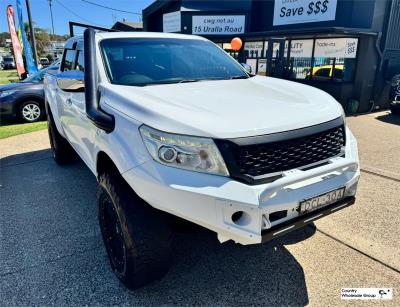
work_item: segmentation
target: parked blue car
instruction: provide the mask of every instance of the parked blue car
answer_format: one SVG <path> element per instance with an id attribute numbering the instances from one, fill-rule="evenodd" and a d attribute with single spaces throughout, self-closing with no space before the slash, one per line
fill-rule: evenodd
<path id="1" fill-rule="evenodd" d="M 41 70 L 23 81 L 0 86 L 0 116 L 4 117 L 8 116 L 13 117 L 17 117 L 26 122 L 35 122 L 45 118 L 44 92 L 43 87 L 43 78 L 46 73 L 54 73 L 58 71 L 58 66 L 51 66 Z"/>

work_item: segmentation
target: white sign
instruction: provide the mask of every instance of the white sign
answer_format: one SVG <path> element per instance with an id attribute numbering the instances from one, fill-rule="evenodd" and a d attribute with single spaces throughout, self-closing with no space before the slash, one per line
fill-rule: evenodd
<path id="1" fill-rule="evenodd" d="M 257 74 L 262 75 L 266 75 L 267 64 L 266 59 L 259 59 L 258 62 L 258 69 Z"/>
<path id="2" fill-rule="evenodd" d="M 226 15 L 221 16 L 192 16 L 192 34 L 205 35 L 218 35 L 235 34 L 239 34 L 244 33 L 245 29 L 245 15 L 232 15 L 230 16 Z"/>
<path id="3" fill-rule="evenodd" d="M 341 299 L 344 300 L 392 300 L 393 296 L 393 288 L 342 288 L 341 291 Z"/>
<path id="4" fill-rule="evenodd" d="M 273 42 L 273 44 L 272 49 L 273 47 L 272 56 L 273 58 L 278 57 L 279 57 L 280 51 L 280 45 L 281 47 L 280 43 L 276 42 Z M 287 49 L 288 41 L 285 41 L 285 45 L 284 56 L 287 56 Z M 269 49 L 269 45 L 268 43 L 268 47 Z"/>
<path id="5" fill-rule="evenodd" d="M 319 22 L 324 21 L 335 20 L 337 0 L 275 0 L 273 26 L 282 25 L 295 24 L 302 23 Z"/>
<path id="6" fill-rule="evenodd" d="M 256 41 L 254 42 L 245 42 L 244 46 L 244 50 L 247 51 L 248 51 L 248 56 L 253 57 L 260 57 L 264 55 L 262 55 L 262 51 L 264 48 L 264 42 L 262 41 Z"/>
<path id="7" fill-rule="evenodd" d="M 251 73 L 254 74 L 256 73 L 257 63 L 257 59 L 246 59 L 246 64 L 248 64 L 251 68 Z"/>
<path id="8" fill-rule="evenodd" d="M 291 46 L 290 57 L 293 58 L 312 58 L 313 40 L 311 39 L 309 40 L 292 40 L 291 42 Z"/>
<path id="9" fill-rule="evenodd" d="M 181 30 L 181 15 L 180 11 L 175 11 L 177 12 L 166 13 L 168 14 L 163 14 L 163 32 L 180 32 Z"/>
<path id="10" fill-rule="evenodd" d="M 356 38 L 335 38 L 333 39 L 316 39 L 315 46 L 314 57 L 338 58 L 356 58 L 357 51 L 358 39 Z"/>

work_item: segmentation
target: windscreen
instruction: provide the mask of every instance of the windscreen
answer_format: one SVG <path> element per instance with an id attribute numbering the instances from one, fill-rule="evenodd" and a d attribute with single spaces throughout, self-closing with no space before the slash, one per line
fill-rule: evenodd
<path id="1" fill-rule="evenodd" d="M 210 80 L 223 80 L 243 78 L 249 77 L 239 64 L 221 49 L 210 42 L 206 41 L 190 39 L 126 38 L 124 39 L 107 39 L 102 41 L 100 45 L 105 66 L 111 83 L 122 85 L 141 86 L 161 84 L 191 82 Z"/>

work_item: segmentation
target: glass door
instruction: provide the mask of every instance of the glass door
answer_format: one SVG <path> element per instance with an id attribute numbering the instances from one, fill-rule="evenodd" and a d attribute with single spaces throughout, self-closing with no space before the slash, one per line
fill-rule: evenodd
<path id="1" fill-rule="evenodd" d="M 266 60 L 267 64 L 266 71 L 266 75 L 268 76 L 280 78 L 283 77 L 284 65 L 285 43 L 285 39 L 281 38 L 272 38 L 268 40 L 268 47 L 266 55 Z"/>

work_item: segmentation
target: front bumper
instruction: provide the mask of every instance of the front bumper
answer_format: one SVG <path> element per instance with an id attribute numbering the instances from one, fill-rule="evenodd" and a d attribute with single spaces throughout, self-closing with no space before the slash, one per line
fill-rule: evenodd
<path id="1" fill-rule="evenodd" d="M 248 185 L 226 177 L 212 175 L 187 171 L 162 165 L 152 160 L 144 163 L 122 174 L 125 179 L 141 198 L 154 207 L 193 222 L 216 232 L 220 241 L 233 240 L 238 243 L 245 244 L 257 244 L 300 227 L 312 221 L 350 205 L 354 200 L 360 173 L 358 157 L 357 144 L 351 132 L 347 129 L 347 136 L 345 157 L 332 158 L 325 165 L 306 170 L 300 170 L 296 169 L 285 172 L 283 177 L 271 183 L 256 185 Z M 305 215 L 300 216 L 297 210 L 300 201 L 325 193 L 341 187 L 346 187 L 345 197 L 342 201 Z M 282 217 L 272 219 L 273 214 L 279 212 L 286 212 Z"/>
<path id="2" fill-rule="evenodd" d="M 277 225 L 270 228 L 262 231 L 262 242 L 266 242 L 275 238 L 281 236 L 297 229 L 305 226 L 321 218 L 331 214 L 340 209 L 342 209 L 354 204 L 355 202 L 355 196 L 349 196 L 333 204 L 324 207 L 318 210 L 297 217 L 293 219 Z"/>

